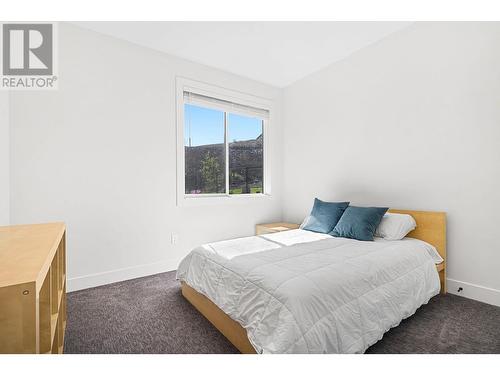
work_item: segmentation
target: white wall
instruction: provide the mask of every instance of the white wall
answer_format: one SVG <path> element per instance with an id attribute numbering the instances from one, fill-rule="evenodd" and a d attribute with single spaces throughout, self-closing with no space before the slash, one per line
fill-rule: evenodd
<path id="1" fill-rule="evenodd" d="M 500 210 L 500 51 L 500 23 L 419 23 L 392 35 L 286 88 L 284 95 L 285 148 L 284 199 L 284 219 L 298 222 L 309 212 L 314 196 L 330 200 L 350 200 L 353 204 L 387 206 L 398 208 L 447 211 L 448 215 L 448 272 L 450 292 L 463 285 L 464 295 L 500 305 L 500 248 L 498 236 L 498 214 Z"/>
<path id="2" fill-rule="evenodd" d="M 282 165 L 281 126 L 281 90 L 200 65 L 173 57 L 67 24 L 61 24 L 59 30 L 59 91 L 12 92 L 12 145 L 11 218 L 13 223 L 26 223 L 62 220 L 67 223 L 69 289 L 76 289 L 177 268 L 178 261 L 194 246 L 210 241 L 253 234 L 255 223 L 282 218 L 280 201 Z M 278 109 L 277 120 L 271 126 L 272 199 L 244 200 L 237 204 L 199 207 L 176 207 L 176 194 L 175 79 L 178 75 L 275 100 Z M 179 243 L 171 245 L 171 233 L 179 234 Z"/>
<path id="3" fill-rule="evenodd" d="M 9 117 L 9 93 L 6 91 L 0 91 L 0 226 L 10 224 L 10 144 L 9 133 L 10 128 Z"/>
<path id="4" fill-rule="evenodd" d="M 281 108 L 281 90 L 66 24 L 59 25 L 59 65 L 60 87 L 58 91 L 18 92 L 10 93 L 10 183 L 9 178 L 9 95 L 0 92 L 0 223 L 8 223 L 9 189 L 10 184 L 10 220 L 13 224 L 62 220 L 68 224 L 68 263 L 69 289 L 77 289 L 176 268 L 179 260 L 193 247 L 204 242 L 252 234 L 254 223 L 284 218 L 298 223 L 308 212 L 315 196 L 333 200 L 350 200 L 355 204 L 442 211 L 448 212 L 448 271 L 450 291 L 462 286 L 464 295 L 500 305 L 500 254 L 498 250 L 496 212 L 500 211 L 500 49 L 500 26 L 496 23 L 418 23 L 284 89 L 284 134 L 279 116 L 272 128 L 272 160 L 273 198 L 230 205 L 194 207 L 176 207 L 175 76 L 182 76 L 276 100 Z M 172 232 L 180 236 L 175 246 L 170 241 Z"/>

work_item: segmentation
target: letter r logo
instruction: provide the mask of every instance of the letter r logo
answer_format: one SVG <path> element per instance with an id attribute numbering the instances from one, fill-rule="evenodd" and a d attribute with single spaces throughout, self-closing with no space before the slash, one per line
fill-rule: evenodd
<path id="1" fill-rule="evenodd" d="M 53 33 L 52 24 L 3 24 L 3 75 L 52 75 L 53 67 Z"/>

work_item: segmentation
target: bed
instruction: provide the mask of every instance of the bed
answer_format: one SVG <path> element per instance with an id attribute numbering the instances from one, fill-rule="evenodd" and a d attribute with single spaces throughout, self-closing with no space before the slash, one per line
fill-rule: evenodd
<path id="1" fill-rule="evenodd" d="M 361 353 L 382 338 L 383 334 L 409 316 L 438 293 L 446 291 L 446 218 L 444 213 L 434 212 L 391 210 L 396 213 L 406 213 L 412 215 L 417 223 L 417 228 L 401 241 L 378 240 L 371 242 L 351 240 L 298 229 L 277 233 L 218 242 L 201 246 L 193 250 L 179 265 L 177 276 L 181 283 L 183 296 L 198 310 L 243 353 Z"/>

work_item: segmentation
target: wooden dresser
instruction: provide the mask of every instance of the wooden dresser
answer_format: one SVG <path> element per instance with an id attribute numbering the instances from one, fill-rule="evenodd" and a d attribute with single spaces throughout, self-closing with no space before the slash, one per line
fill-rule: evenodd
<path id="1" fill-rule="evenodd" d="M 0 227 L 0 353 L 63 353 L 64 333 L 66 325 L 66 262 L 65 225 L 61 223 L 50 223 L 48 224 L 24 225 Z"/>

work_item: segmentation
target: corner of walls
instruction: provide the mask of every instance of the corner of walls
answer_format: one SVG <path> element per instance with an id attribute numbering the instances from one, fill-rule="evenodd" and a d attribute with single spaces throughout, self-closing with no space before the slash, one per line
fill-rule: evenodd
<path id="1" fill-rule="evenodd" d="M 500 34 L 500 23 L 420 22 L 399 31 L 347 57 L 286 87 L 283 98 L 284 146 L 283 210 L 284 220 L 295 221 L 306 215 L 315 196 L 333 200 L 347 200 L 360 205 L 385 205 L 410 209 L 446 211 L 448 215 L 448 292 L 495 305 L 500 305 L 500 279 L 497 274 L 500 258 L 496 236 L 497 227 L 495 213 L 500 209 L 498 163 L 500 155 L 498 147 L 500 114 L 498 110 L 500 53 L 496 47 Z M 470 215 L 478 205 L 489 208 L 481 215 Z"/>
<path id="2" fill-rule="evenodd" d="M 285 129 L 286 125 L 284 100 L 285 94 L 285 88 L 280 88 L 279 99 L 280 104 L 279 109 L 279 119 L 281 126 L 279 134 L 281 138 L 281 143 L 280 141 L 281 148 L 280 152 L 281 160 L 281 165 L 279 179 L 281 186 L 280 186 L 278 202 L 279 212 L 279 216 L 281 221 L 285 221 L 285 186 L 284 182 L 285 178 L 285 152 L 286 148 L 285 135 Z"/>

